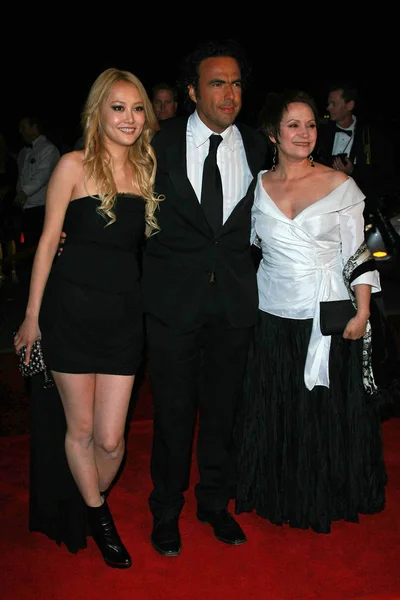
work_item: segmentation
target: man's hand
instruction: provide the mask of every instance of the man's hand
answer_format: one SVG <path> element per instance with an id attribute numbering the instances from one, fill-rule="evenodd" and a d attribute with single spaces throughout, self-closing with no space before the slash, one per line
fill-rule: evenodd
<path id="1" fill-rule="evenodd" d="M 22 190 L 20 190 L 15 197 L 13 203 L 17 206 L 22 207 L 24 204 L 27 198 L 27 194 Z"/>
<path id="2" fill-rule="evenodd" d="M 63 250 L 63 246 L 65 242 L 66 237 L 66 233 L 65 232 L 61 232 L 59 243 L 58 251 L 57 256 L 59 256 L 61 255 Z"/>
<path id="3" fill-rule="evenodd" d="M 333 166 L 336 170 L 340 170 L 344 172 L 348 175 L 351 175 L 353 171 L 354 167 L 352 161 L 348 158 L 341 158 L 335 157 L 333 161 Z"/>

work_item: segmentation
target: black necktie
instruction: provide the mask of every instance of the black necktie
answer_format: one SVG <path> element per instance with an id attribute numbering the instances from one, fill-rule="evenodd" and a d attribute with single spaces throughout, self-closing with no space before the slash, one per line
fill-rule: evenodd
<path id="1" fill-rule="evenodd" d="M 201 204 L 207 219 L 215 235 L 222 226 L 223 218 L 223 203 L 222 184 L 220 172 L 217 163 L 217 149 L 223 138 L 219 135 L 213 134 L 210 137 L 209 153 L 205 160 L 203 172 L 201 198 Z"/>
<path id="2" fill-rule="evenodd" d="M 335 133 L 343 133 L 349 136 L 350 137 L 352 136 L 352 132 L 351 130 L 347 130 L 343 129 L 338 126 L 336 126 L 335 131 Z"/>

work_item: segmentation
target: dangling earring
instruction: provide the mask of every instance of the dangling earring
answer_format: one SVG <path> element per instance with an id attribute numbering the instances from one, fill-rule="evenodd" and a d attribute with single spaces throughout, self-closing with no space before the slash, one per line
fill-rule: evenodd
<path id="1" fill-rule="evenodd" d="M 273 163 L 272 166 L 271 170 L 274 171 L 276 170 L 276 165 L 277 151 L 277 147 L 278 146 L 274 145 L 273 155 L 272 162 Z"/>
<path id="2" fill-rule="evenodd" d="M 309 157 L 308 157 L 311 164 L 311 167 L 315 167 L 315 164 L 314 164 L 312 155 L 310 153 Z"/>

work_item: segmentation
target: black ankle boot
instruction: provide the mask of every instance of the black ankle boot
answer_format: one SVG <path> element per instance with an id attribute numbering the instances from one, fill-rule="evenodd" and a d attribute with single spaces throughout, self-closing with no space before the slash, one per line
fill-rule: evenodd
<path id="1" fill-rule="evenodd" d="M 100 550 L 107 565 L 116 568 L 127 568 L 131 567 L 132 563 L 131 559 L 117 532 L 113 519 L 106 500 L 100 507 L 87 507 L 89 524 L 90 530 L 93 538 Z"/>

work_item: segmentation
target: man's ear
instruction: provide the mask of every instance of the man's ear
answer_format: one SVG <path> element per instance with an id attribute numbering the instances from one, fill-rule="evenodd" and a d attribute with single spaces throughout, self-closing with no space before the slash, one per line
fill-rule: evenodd
<path id="1" fill-rule="evenodd" d="M 197 103 L 197 99 L 196 94 L 194 87 L 195 86 L 189 85 L 188 87 L 188 91 L 190 99 L 194 102 Z"/>
<path id="2" fill-rule="evenodd" d="M 348 107 L 350 111 L 353 111 L 355 107 L 355 103 L 354 100 L 350 100 L 347 104 Z"/>

